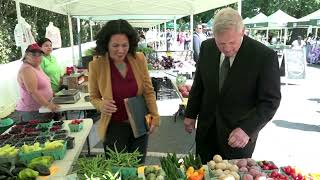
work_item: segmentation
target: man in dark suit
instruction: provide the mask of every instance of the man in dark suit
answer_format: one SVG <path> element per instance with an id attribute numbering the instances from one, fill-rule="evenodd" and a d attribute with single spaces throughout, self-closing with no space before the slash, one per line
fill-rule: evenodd
<path id="1" fill-rule="evenodd" d="M 185 130 L 190 133 L 195 129 L 195 122 L 198 117 L 196 133 L 196 153 L 200 155 L 203 163 L 209 162 L 216 153 L 227 159 L 246 158 L 251 157 L 254 150 L 259 131 L 270 121 L 276 112 L 281 100 L 280 83 L 280 75 L 277 56 L 275 52 L 259 42 L 252 39 L 244 35 L 244 27 L 241 16 L 236 11 L 231 8 L 224 8 L 215 17 L 213 28 L 214 38 L 204 41 L 201 46 L 199 63 L 196 70 L 195 77 L 189 97 L 184 119 Z"/>

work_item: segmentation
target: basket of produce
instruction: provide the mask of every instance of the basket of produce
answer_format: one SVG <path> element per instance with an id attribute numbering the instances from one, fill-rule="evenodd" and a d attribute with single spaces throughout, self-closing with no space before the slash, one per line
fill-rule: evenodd
<path id="1" fill-rule="evenodd" d="M 81 120 L 75 119 L 77 120 L 72 120 L 68 125 L 69 128 L 71 132 L 78 132 L 82 130 L 83 128 L 83 120 Z"/>
<path id="2" fill-rule="evenodd" d="M 28 163 L 33 159 L 42 156 L 42 149 L 39 142 L 37 142 L 32 145 L 30 145 L 24 144 L 21 148 L 19 152 L 19 157 L 20 161 L 27 163 Z"/>
<path id="3" fill-rule="evenodd" d="M 275 162 L 269 161 L 263 160 L 265 161 L 258 161 L 257 163 L 260 167 L 263 172 L 272 173 L 270 172 L 274 171 L 278 172 L 279 170 L 279 168 L 273 163 Z"/>
<path id="4" fill-rule="evenodd" d="M 74 137 L 68 136 L 66 140 L 67 140 L 67 149 L 73 149 L 75 145 L 75 138 Z"/>
<path id="5" fill-rule="evenodd" d="M 111 168 L 111 172 L 115 174 L 115 173 L 120 172 L 121 179 L 122 178 L 127 179 L 131 177 L 132 179 L 132 177 L 136 177 L 138 176 L 137 173 L 137 169 L 134 167 L 124 167 L 114 166 Z"/>
<path id="6" fill-rule="evenodd" d="M 51 120 L 46 120 L 44 121 L 40 121 L 37 127 L 38 128 L 45 128 L 49 129 L 52 125 L 53 121 Z"/>
<path id="7" fill-rule="evenodd" d="M 161 167 L 165 173 L 166 175 L 166 177 L 172 177 L 172 179 L 182 180 L 186 179 L 186 177 L 180 168 L 180 165 L 177 158 L 176 154 L 174 152 L 172 155 L 168 153 L 166 157 L 161 157 L 160 159 Z"/>
<path id="8" fill-rule="evenodd" d="M 0 164 L 1 164 L 9 162 L 13 164 L 15 163 L 17 159 L 17 155 L 19 151 L 19 149 L 12 145 L 6 144 L 6 145 L 0 148 Z"/>
<path id="9" fill-rule="evenodd" d="M 148 166 L 144 167 L 144 173 L 143 173 L 146 180 L 153 179 L 165 179 L 166 175 L 164 171 L 164 170 L 159 167 L 155 166 Z"/>
<path id="10" fill-rule="evenodd" d="M 45 156 L 51 156 L 56 160 L 62 160 L 64 158 L 66 151 L 66 142 L 63 140 L 57 140 L 50 142 L 46 142 L 44 145 L 44 147 L 42 153 Z"/>
<path id="11" fill-rule="evenodd" d="M 14 124 L 14 121 L 10 118 L 6 118 L 4 119 L 0 119 L 0 134 L 2 134 L 4 132 Z"/>

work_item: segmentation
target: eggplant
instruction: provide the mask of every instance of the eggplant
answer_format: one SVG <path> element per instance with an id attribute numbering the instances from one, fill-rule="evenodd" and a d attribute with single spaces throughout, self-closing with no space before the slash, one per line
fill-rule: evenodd
<path id="1" fill-rule="evenodd" d="M 40 176 L 46 176 L 50 175 L 50 172 L 49 168 L 48 168 L 45 166 L 41 164 L 38 164 L 34 166 L 33 170 L 38 171 Z"/>

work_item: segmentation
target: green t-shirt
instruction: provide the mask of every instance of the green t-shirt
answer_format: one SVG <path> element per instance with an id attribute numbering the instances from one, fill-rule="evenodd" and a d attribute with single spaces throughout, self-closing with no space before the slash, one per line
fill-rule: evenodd
<path id="1" fill-rule="evenodd" d="M 55 57 L 51 55 L 47 55 L 49 56 L 43 56 L 42 59 L 41 65 L 40 65 L 42 69 L 49 78 L 50 78 L 52 90 L 55 92 L 58 92 L 60 88 L 60 79 L 62 75 L 61 69 L 60 68 Z"/>

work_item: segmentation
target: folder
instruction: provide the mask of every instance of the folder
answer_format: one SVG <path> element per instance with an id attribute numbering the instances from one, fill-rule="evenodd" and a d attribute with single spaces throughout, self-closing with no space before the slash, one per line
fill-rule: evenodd
<path id="1" fill-rule="evenodd" d="M 137 138 L 142 136 L 148 133 L 149 125 L 149 124 L 147 121 L 148 114 L 148 110 L 147 105 L 143 96 L 137 96 L 133 97 L 124 99 L 125 105 L 127 111 L 128 117 L 133 133 L 134 137 Z"/>

